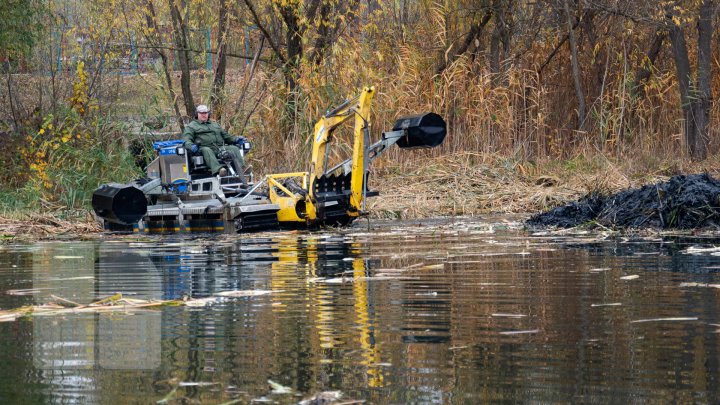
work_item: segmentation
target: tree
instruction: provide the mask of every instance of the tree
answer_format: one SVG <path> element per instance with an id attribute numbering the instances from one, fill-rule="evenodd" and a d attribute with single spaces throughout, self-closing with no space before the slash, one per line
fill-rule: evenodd
<path id="1" fill-rule="evenodd" d="M 579 62 L 578 59 L 578 47 L 574 28 L 576 24 L 574 20 L 574 13 L 571 13 L 569 4 L 569 0 L 564 0 L 564 8 L 567 20 L 568 35 L 571 53 L 571 61 L 573 76 L 573 81 L 577 99 L 578 101 L 578 121 L 577 128 L 582 131 L 585 129 L 586 109 Z"/>
<path id="2" fill-rule="evenodd" d="M 43 28 L 41 15 L 45 10 L 41 2 L 33 0 L 7 0 L 0 3 L 0 41 L 0 60 L 4 61 L 4 68 L 6 75 L 6 82 L 8 95 L 15 131 L 19 130 L 17 109 L 20 103 L 14 87 L 11 72 L 11 60 L 30 51 L 42 32 Z"/>
<path id="3" fill-rule="evenodd" d="M 713 0 L 703 0 L 697 11 L 696 25 L 697 29 L 697 65 L 694 81 L 686 42 L 683 22 L 676 8 L 669 10 L 666 15 L 669 26 L 669 36 L 672 48 L 676 69 L 683 115 L 683 131 L 689 155 L 692 159 L 699 160 L 705 159 L 707 155 L 707 141 L 712 93 L 710 85 L 712 77 L 711 66 L 711 44 L 713 32 L 713 22 L 717 9 Z"/>
<path id="4" fill-rule="evenodd" d="M 216 117 L 220 119 L 222 112 L 219 107 L 225 83 L 225 78 L 227 63 L 227 41 L 229 32 L 230 18 L 228 0 L 220 0 L 218 15 L 218 41 L 217 62 L 213 78 L 213 82 L 210 99 L 211 109 L 216 112 Z"/>
<path id="5" fill-rule="evenodd" d="M 188 35 L 188 6 L 181 0 L 167 0 L 170 11 L 175 46 L 177 50 L 177 59 L 181 74 L 181 91 L 182 91 L 186 115 L 190 117 L 194 116 L 195 106 L 192 93 L 190 79 L 190 66 L 191 62 Z M 185 13 L 181 13 L 180 6 L 182 6 Z M 179 6 L 178 1 L 182 1 Z"/>
<path id="6" fill-rule="evenodd" d="M 184 123 L 178 106 L 177 97 L 173 84 L 171 69 L 166 51 L 162 46 L 162 40 L 160 32 L 157 14 L 152 0 L 145 0 L 145 13 L 146 29 L 143 30 L 146 39 L 153 47 L 153 49 L 160 58 L 171 104 L 175 115 L 177 124 L 182 132 L 184 129 Z"/>
<path id="7" fill-rule="evenodd" d="M 37 0 L 6 0 L 0 3 L 0 35 L 0 56 L 4 58 L 11 58 L 28 51 L 32 49 L 42 32 L 44 27 L 41 16 L 46 11 L 43 3 Z"/>

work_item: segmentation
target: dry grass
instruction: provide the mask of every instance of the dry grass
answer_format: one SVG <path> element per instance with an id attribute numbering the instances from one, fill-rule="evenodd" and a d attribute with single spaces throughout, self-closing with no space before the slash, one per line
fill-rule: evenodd
<path id="1" fill-rule="evenodd" d="M 78 238 L 84 235 L 101 232 L 102 228 L 89 214 L 73 219 L 61 219 L 51 214 L 42 215 L 36 214 L 19 216 L 15 218 L 4 217 L 0 217 L 0 241 L 11 241 L 18 240 L 29 241 L 41 239 Z"/>
<path id="2" fill-rule="evenodd" d="M 507 165 L 497 161 L 493 162 L 491 157 L 485 155 L 470 153 L 462 153 L 451 157 L 445 156 L 427 159 L 413 170 L 401 174 L 379 173 L 371 188 L 380 191 L 380 196 L 372 199 L 369 206 L 374 217 L 383 218 L 400 218 L 404 219 L 440 216 L 473 215 L 485 213 L 512 213 L 533 211 L 544 209 L 569 201 L 582 193 L 579 189 L 561 182 L 550 186 L 535 184 L 540 176 L 534 176 L 523 169 L 521 165 Z"/>
<path id="3" fill-rule="evenodd" d="M 666 168 L 653 171 L 641 164 L 640 160 L 622 159 L 616 162 L 600 156 L 588 161 L 582 160 L 574 165 L 567 162 L 563 165 L 553 161 L 531 165 L 525 162 L 509 162 L 495 156 L 471 153 L 429 158 L 415 165 L 387 167 L 373 175 L 370 189 L 380 191 L 380 196 L 370 199 L 368 206 L 374 218 L 406 219 L 464 215 L 469 216 L 494 213 L 535 213 L 568 203 L 592 192 L 611 194 L 629 188 L 666 180 L 673 174 L 707 172 L 717 178 L 720 174 L 720 165 L 717 159 L 699 163 L 665 162 Z"/>

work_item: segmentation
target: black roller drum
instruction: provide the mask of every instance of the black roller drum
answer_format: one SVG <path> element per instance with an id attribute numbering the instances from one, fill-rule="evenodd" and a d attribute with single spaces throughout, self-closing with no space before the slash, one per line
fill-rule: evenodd
<path id="1" fill-rule="evenodd" d="M 147 213 L 147 200 L 143 192 L 131 184 L 124 185 L 120 184 L 108 184 L 100 186 L 93 194 L 92 201 L 93 209 L 97 215 L 104 219 L 118 224 L 129 225 L 136 223 Z"/>
<path id="2" fill-rule="evenodd" d="M 441 116 L 434 113 L 430 112 L 421 114 L 402 117 L 397 119 L 392 130 L 395 131 L 403 129 L 407 131 L 407 135 L 398 140 L 397 145 L 402 148 L 431 148 L 440 145 L 444 140 L 447 131 L 445 122 Z"/>

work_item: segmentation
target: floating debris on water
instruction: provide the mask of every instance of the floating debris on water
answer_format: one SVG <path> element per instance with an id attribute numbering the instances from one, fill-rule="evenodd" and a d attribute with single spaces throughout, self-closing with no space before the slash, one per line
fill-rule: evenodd
<path id="1" fill-rule="evenodd" d="M 620 280 L 627 280 L 625 281 L 638 279 L 641 277 L 638 275 L 630 275 L 626 276 L 620 277 Z"/>
<path id="2" fill-rule="evenodd" d="M 634 320 L 629 323 L 640 323 L 659 322 L 663 322 L 686 321 L 696 321 L 699 319 L 696 317 L 668 317 L 664 318 L 654 318 Z"/>
<path id="3" fill-rule="evenodd" d="M 590 273 L 597 273 L 609 271 L 612 269 L 610 268 L 594 268 L 589 270 Z"/>
<path id="4" fill-rule="evenodd" d="M 680 287 L 696 287 L 711 288 L 715 288 L 720 289 L 720 284 L 699 283 L 695 282 L 684 282 L 679 284 Z"/>
<path id="5" fill-rule="evenodd" d="M 711 247 L 705 248 L 692 246 L 688 248 L 680 251 L 680 253 L 685 254 L 698 255 L 707 254 L 716 255 L 720 255 L 720 247 Z"/>
<path id="6" fill-rule="evenodd" d="M 66 314 L 113 312 L 123 312 L 130 313 L 136 311 L 151 309 L 155 307 L 172 306 L 204 307 L 228 298 L 245 297 L 264 295 L 273 291 L 257 290 L 240 290 L 220 293 L 216 296 L 195 299 L 189 298 L 181 300 L 148 300 L 125 298 L 121 292 L 86 305 L 80 304 L 64 298 L 52 295 L 51 298 L 62 303 L 52 302 L 47 304 L 27 306 L 9 310 L 0 310 L 0 322 L 11 322 L 23 317 L 36 316 L 46 316 Z"/>
<path id="7" fill-rule="evenodd" d="M 277 290 L 273 291 L 267 290 L 233 290 L 229 291 L 226 291 L 215 294 L 224 297 L 249 297 L 265 295 L 269 294 L 274 293 L 282 292 L 282 290 Z"/>
<path id="8" fill-rule="evenodd" d="M 490 315 L 493 317 L 497 317 L 516 318 L 520 318 L 527 317 L 527 315 L 523 314 L 500 313 L 499 313 L 494 313 Z"/>
<path id="9" fill-rule="evenodd" d="M 192 299 L 184 301 L 185 305 L 185 306 L 192 307 L 202 307 L 210 305 L 217 302 L 217 298 L 213 297 L 208 297 L 210 298 L 206 298 Z"/>
<path id="10" fill-rule="evenodd" d="M 339 400 L 343 397 L 343 393 L 339 391 L 325 391 L 312 396 L 312 397 L 301 400 L 297 405 L 321 405 L 330 404 L 335 402 Z M 362 403 L 360 402 L 346 402 L 343 404 L 356 403 Z"/>
<path id="11" fill-rule="evenodd" d="M 181 387 L 204 387 L 217 385 L 220 383 L 214 382 L 180 382 L 179 385 Z"/>
<path id="12" fill-rule="evenodd" d="M 51 278 L 48 278 L 47 281 L 68 281 L 83 280 L 94 279 L 94 277 L 92 276 L 79 276 L 77 277 L 59 278 L 55 277 Z"/>
<path id="13" fill-rule="evenodd" d="M 614 303 L 605 303 L 595 304 L 591 304 L 591 307 L 603 307 L 616 306 L 620 306 L 623 304 L 621 303 L 618 302 Z"/>
<path id="14" fill-rule="evenodd" d="M 289 394 L 293 392 L 293 389 L 290 387 L 284 386 L 278 383 L 271 380 L 268 380 L 268 384 L 270 385 L 273 394 Z"/>
<path id="15" fill-rule="evenodd" d="M 19 296 L 32 295 L 39 293 L 45 290 L 49 290 L 53 288 L 33 288 L 31 289 L 15 289 L 6 291 L 6 294 L 9 295 Z"/>
<path id="16" fill-rule="evenodd" d="M 531 330 L 527 330 L 507 331 L 503 331 L 499 333 L 502 335 L 509 335 L 528 334 L 534 334 L 539 332 L 541 330 L 537 329 L 533 329 Z"/>

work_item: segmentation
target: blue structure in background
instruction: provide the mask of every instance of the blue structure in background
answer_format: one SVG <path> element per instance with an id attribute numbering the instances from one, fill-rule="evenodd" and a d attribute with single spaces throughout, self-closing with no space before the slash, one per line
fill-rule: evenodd
<path id="1" fill-rule="evenodd" d="M 207 28 L 206 41 L 206 69 L 208 70 L 212 70 L 213 66 L 212 67 L 211 38 L 211 28 L 209 27 Z"/>

